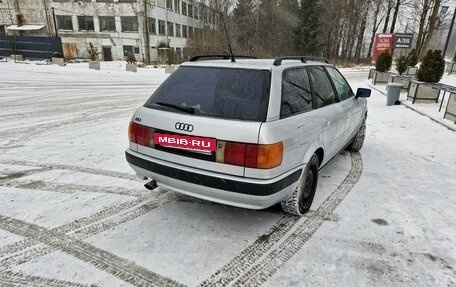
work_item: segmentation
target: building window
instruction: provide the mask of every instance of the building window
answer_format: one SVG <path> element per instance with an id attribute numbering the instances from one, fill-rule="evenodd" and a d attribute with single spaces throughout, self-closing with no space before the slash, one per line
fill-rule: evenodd
<path id="1" fill-rule="evenodd" d="M 178 37 L 182 37 L 181 30 L 181 25 L 179 24 L 175 24 L 176 28 L 175 26 L 176 32 L 175 36 Z"/>
<path id="2" fill-rule="evenodd" d="M 188 38 L 193 38 L 194 34 L 194 28 L 189 26 L 188 29 Z"/>
<path id="3" fill-rule="evenodd" d="M 186 2 L 182 2 L 182 15 L 187 15 L 187 3 Z"/>
<path id="4" fill-rule="evenodd" d="M 182 36 L 183 38 L 187 38 L 187 26 L 183 25 L 182 26 Z"/>
<path id="5" fill-rule="evenodd" d="M 161 20 L 158 20 L 159 34 L 160 35 L 166 35 L 165 21 Z"/>
<path id="6" fill-rule="evenodd" d="M 91 16 L 78 16 L 78 21 L 79 31 L 94 31 L 94 24 L 93 17 Z"/>
<path id="7" fill-rule="evenodd" d="M 102 16 L 104 17 L 99 17 L 100 27 L 100 31 L 116 31 L 115 21 L 115 17 L 107 16 Z"/>
<path id="8" fill-rule="evenodd" d="M 128 56 L 130 54 L 139 54 L 140 52 L 139 47 L 127 45 L 123 45 L 124 56 Z"/>
<path id="9" fill-rule="evenodd" d="M 133 46 L 123 45 L 124 56 L 126 57 L 127 56 L 130 54 L 133 54 Z"/>
<path id="10" fill-rule="evenodd" d="M 149 34 L 155 34 L 157 33 L 156 28 L 156 19 L 154 18 L 150 18 L 149 16 L 148 21 L 148 26 Z"/>
<path id="11" fill-rule="evenodd" d="M 182 58 L 182 48 L 176 48 L 176 56 L 178 60 L 181 60 Z"/>
<path id="12" fill-rule="evenodd" d="M 121 17 L 121 31 L 124 32 L 138 32 L 138 24 L 137 17 L 133 16 L 124 16 L 126 17 Z"/>
<path id="13" fill-rule="evenodd" d="M 189 4 L 188 5 L 188 15 L 189 17 L 193 17 L 193 6 Z"/>
<path id="14" fill-rule="evenodd" d="M 199 11 L 197 6 L 194 6 L 194 17 L 195 19 L 199 19 Z"/>
<path id="15" fill-rule="evenodd" d="M 174 36 L 174 24 L 171 22 L 167 22 L 167 30 L 168 34 L 166 35 L 170 36 Z"/>
<path id="16" fill-rule="evenodd" d="M 57 24 L 59 30 L 69 30 L 73 31 L 73 27 L 72 18 L 71 16 L 64 16 L 58 15 L 60 16 L 56 16 Z"/>
<path id="17" fill-rule="evenodd" d="M 170 10 L 172 10 L 173 9 L 172 4 L 173 0 L 166 0 L 166 8 Z"/>

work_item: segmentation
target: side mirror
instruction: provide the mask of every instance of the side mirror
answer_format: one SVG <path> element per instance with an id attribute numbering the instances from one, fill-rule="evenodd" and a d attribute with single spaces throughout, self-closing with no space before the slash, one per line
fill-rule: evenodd
<path id="1" fill-rule="evenodd" d="M 371 93 L 371 90 L 369 89 L 363 88 L 359 88 L 358 87 L 357 92 L 355 96 L 356 100 L 358 98 L 366 98 L 370 97 Z"/>

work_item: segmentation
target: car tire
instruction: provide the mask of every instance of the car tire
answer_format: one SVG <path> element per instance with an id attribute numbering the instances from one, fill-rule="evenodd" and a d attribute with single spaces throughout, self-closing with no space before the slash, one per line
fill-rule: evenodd
<path id="1" fill-rule="evenodd" d="M 292 214 L 300 216 L 306 213 L 310 208 L 314 198 L 317 185 L 318 181 L 318 175 L 319 161 L 318 157 L 315 153 L 306 166 L 304 171 L 298 181 L 298 184 L 292 195 L 292 196 L 281 202 L 282 209 L 286 212 Z"/>
<path id="2" fill-rule="evenodd" d="M 366 128 L 366 122 L 364 119 L 358 131 L 352 141 L 348 146 L 347 149 L 351 151 L 358 151 L 362 148 L 365 136 Z"/>

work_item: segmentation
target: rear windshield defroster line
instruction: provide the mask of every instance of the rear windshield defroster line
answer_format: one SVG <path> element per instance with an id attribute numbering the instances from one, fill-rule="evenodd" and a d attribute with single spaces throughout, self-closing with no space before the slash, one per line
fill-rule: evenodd
<path id="1" fill-rule="evenodd" d="M 150 108 L 178 112 L 192 111 L 195 116 L 206 116 L 227 119 L 232 119 L 264 122 L 266 119 L 269 97 L 270 81 L 270 72 L 265 70 L 243 69 L 235 68 L 201 67 L 184 66 L 179 68 L 172 74 L 168 78 L 153 94 L 148 100 L 144 106 Z"/>

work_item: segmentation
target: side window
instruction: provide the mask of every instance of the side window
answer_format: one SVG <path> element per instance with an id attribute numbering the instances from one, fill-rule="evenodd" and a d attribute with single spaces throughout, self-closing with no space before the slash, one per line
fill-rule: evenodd
<path id="1" fill-rule="evenodd" d="M 283 118 L 295 114 L 301 113 L 312 109 L 312 95 L 309 81 L 307 73 L 304 69 L 294 69 L 292 70 L 284 71 L 283 75 L 282 84 L 282 93 L 281 114 L 281 118 Z"/>
<path id="2" fill-rule="evenodd" d="M 332 67 L 326 67 L 327 70 L 331 78 L 337 92 L 339 100 L 343 101 L 355 95 L 345 79 L 340 73 L 338 70 Z"/>
<path id="3" fill-rule="evenodd" d="M 314 108 L 318 108 L 335 103 L 336 99 L 334 91 L 331 83 L 323 67 L 319 66 L 312 66 L 308 68 L 309 74 L 313 89 L 316 107 Z"/>

